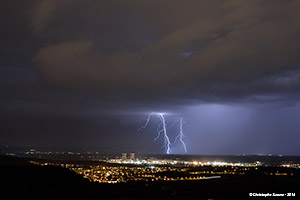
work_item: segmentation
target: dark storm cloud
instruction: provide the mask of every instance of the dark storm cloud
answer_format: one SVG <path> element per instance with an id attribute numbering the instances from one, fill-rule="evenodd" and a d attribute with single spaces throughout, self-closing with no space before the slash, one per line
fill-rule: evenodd
<path id="1" fill-rule="evenodd" d="M 235 152 L 254 152 L 261 147 L 262 138 L 270 138 L 274 132 L 278 133 L 275 138 L 276 146 L 271 143 L 269 149 L 264 152 L 277 152 L 277 146 L 284 140 L 296 147 L 298 126 L 294 120 L 287 140 L 281 132 L 289 124 L 283 119 L 290 119 L 289 114 L 299 119 L 300 59 L 299 55 L 300 45 L 300 2 L 296 0 L 248 0 L 230 0 L 184 1 L 180 0 L 150 1 L 128 0 L 103 1 L 57 0 L 21 1 L 13 0 L 2 4 L 0 8 L 0 90 L 0 112 L 1 144 L 30 145 L 64 145 L 103 146 L 108 151 L 120 148 L 136 151 L 161 151 L 160 143 L 151 144 L 153 133 L 157 128 L 155 120 L 143 134 L 136 134 L 137 127 L 144 123 L 145 117 L 150 112 L 163 112 L 170 113 L 167 119 L 168 123 L 182 115 L 186 120 L 187 140 L 190 150 L 194 153 L 204 152 L 209 153 L 228 148 Z M 277 118 L 262 114 L 273 109 Z M 268 118 L 268 123 L 258 123 L 256 119 Z M 281 150 L 290 153 L 294 151 L 283 145 Z M 259 140 L 256 147 L 246 143 Z M 238 142 L 243 147 L 241 151 L 235 146 Z M 245 125 L 248 121 L 254 124 L 250 128 Z M 276 128 L 272 128 L 272 123 L 277 124 Z"/>
<path id="2" fill-rule="evenodd" d="M 8 85 L 21 84 L 19 83 L 26 84 L 31 84 L 37 82 L 39 78 L 39 74 L 34 70 L 30 68 L 12 67 L 6 67 L 2 66 L 1 68 L 0 66 L 0 85 Z"/>
<path id="3" fill-rule="evenodd" d="M 246 98 L 253 95 L 294 92 L 293 88 L 298 88 L 298 80 L 289 85 L 289 90 L 282 83 L 269 84 L 267 89 L 259 85 L 272 74 L 288 76 L 290 71 L 299 69 L 300 60 L 298 54 L 300 47 L 300 27 L 298 22 L 300 5 L 298 1 L 195 1 L 188 2 L 178 1 L 149 2 L 131 1 L 103 1 L 95 3 L 94 1 L 46 1 L 38 2 L 32 11 L 32 29 L 37 36 L 49 42 L 35 54 L 33 60 L 37 69 L 41 72 L 45 82 L 51 87 L 71 89 L 78 88 L 86 90 L 97 88 L 101 92 L 117 93 L 124 92 L 137 93 L 141 95 L 151 94 L 160 95 L 167 92 L 175 97 L 182 98 L 187 95 L 200 100 L 213 96 L 218 99 L 225 97 L 240 98 Z"/>
<path id="4" fill-rule="evenodd" d="M 22 67 L 30 65 L 32 56 L 40 47 L 39 43 L 35 40 L 35 36 L 32 35 L 32 29 L 29 25 L 31 21 L 30 15 L 30 11 L 35 3 L 34 0 L 23 1 L 13 0 L 12 1 L 6 2 L 1 5 L 0 10 L 1 15 L 0 18 L 0 37 L 0 59 L 1 61 L 0 66 L 15 66 Z"/>

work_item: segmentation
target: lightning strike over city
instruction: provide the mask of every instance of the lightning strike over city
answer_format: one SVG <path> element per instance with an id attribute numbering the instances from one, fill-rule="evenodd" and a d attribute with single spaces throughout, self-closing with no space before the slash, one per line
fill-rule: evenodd
<path id="1" fill-rule="evenodd" d="M 185 137 L 183 130 L 183 122 L 184 124 L 182 116 L 179 121 L 180 124 L 179 125 L 180 130 L 179 133 L 175 139 L 173 144 L 175 144 L 179 137 L 179 140 L 181 143 L 183 147 L 185 153 L 187 153 L 187 150 L 185 142 L 183 141 L 183 137 Z"/>
<path id="2" fill-rule="evenodd" d="M 300 173 L 300 22 L 300 0 L 153 0 L 149 1 L 129 0 L 25 0 L 2 0 L 0 8 L 0 175 L 1 188 L 0 199 L 31 199 L 36 196 L 45 199 L 146 199 L 150 200 L 239 199 L 249 199 L 261 196 L 299 197 Z"/>
<path id="3" fill-rule="evenodd" d="M 165 117 L 164 113 L 155 113 L 153 112 L 149 114 L 144 125 L 142 126 L 137 130 L 138 132 L 147 127 L 151 119 L 152 114 L 153 115 L 156 115 L 159 119 L 161 122 L 158 126 L 157 131 L 157 135 L 154 139 L 154 141 L 155 141 L 160 138 L 161 134 L 163 134 L 164 141 L 163 146 L 167 154 L 169 154 L 172 152 L 171 147 L 177 142 L 178 138 L 183 147 L 184 151 L 184 153 L 187 153 L 187 150 L 185 142 L 183 141 L 183 137 L 185 136 L 183 132 L 183 118 L 181 117 L 179 121 L 179 133 L 176 137 L 173 143 L 170 142 L 170 138 L 167 132 L 167 126 Z"/>

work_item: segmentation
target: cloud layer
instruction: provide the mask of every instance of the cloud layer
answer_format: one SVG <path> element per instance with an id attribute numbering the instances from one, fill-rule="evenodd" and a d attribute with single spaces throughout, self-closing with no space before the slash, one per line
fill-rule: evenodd
<path id="1" fill-rule="evenodd" d="M 45 82 L 51 86 L 70 89 L 85 89 L 97 88 L 101 92 L 117 93 L 121 91 L 129 93 L 150 94 L 162 94 L 166 91 L 175 96 L 188 96 L 202 100 L 204 93 L 222 99 L 223 95 L 237 97 L 286 92 L 286 84 L 279 81 L 271 83 L 273 75 L 280 78 L 282 72 L 285 76 L 294 70 L 298 70 L 300 65 L 298 53 L 300 49 L 300 26 L 298 22 L 300 6 L 299 1 L 184 1 L 153 1 L 149 2 L 131 1 L 103 1 L 95 3 L 94 1 L 56 1 L 44 0 L 37 4 L 32 13 L 32 27 L 36 35 L 47 41 L 44 47 L 37 52 L 33 59 L 36 67 L 42 74 Z M 259 85 L 266 78 L 270 86 L 267 90 Z M 298 78 L 288 87 L 298 87 Z"/>
<path id="2" fill-rule="evenodd" d="M 144 121 L 145 116 L 151 112 L 167 112 L 173 114 L 167 117 L 168 122 L 175 120 L 181 115 L 186 121 L 185 128 L 190 150 L 194 153 L 278 153 L 299 154 L 297 147 L 299 128 L 297 121 L 299 117 L 300 83 L 300 2 L 296 0 L 162 0 L 143 1 L 139 0 L 103 0 L 99 1 L 87 0 L 28 0 L 24 1 L 6 1 L 0 8 L 0 59 L 0 129 L 0 144 L 27 145 L 96 146 L 108 151 L 144 151 L 161 152 L 161 143 L 151 143 L 158 124 L 153 123 L 144 134 L 137 135 L 136 130 Z"/>

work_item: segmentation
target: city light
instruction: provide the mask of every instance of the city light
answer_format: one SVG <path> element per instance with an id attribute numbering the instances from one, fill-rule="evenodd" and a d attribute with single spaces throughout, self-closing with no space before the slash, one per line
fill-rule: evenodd
<path id="1" fill-rule="evenodd" d="M 268 166 L 258 161 L 255 161 L 251 163 L 238 162 L 212 161 L 188 160 L 168 159 L 146 158 L 135 158 L 135 153 L 130 153 L 127 158 L 127 153 L 122 153 L 122 157 L 102 160 L 98 160 L 104 164 L 87 165 L 81 164 L 46 162 L 31 161 L 32 164 L 41 165 L 52 165 L 67 168 L 94 182 L 105 183 L 116 183 L 132 181 L 181 181 L 202 180 L 220 178 L 226 175 L 243 175 L 257 171 L 263 167 Z M 285 171 L 263 171 L 264 175 L 269 176 L 293 176 L 293 172 Z M 299 169 L 299 164 L 283 164 L 279 167 Z M 177 172 L 177 177 L 168 176 L 168 172 Z"/>

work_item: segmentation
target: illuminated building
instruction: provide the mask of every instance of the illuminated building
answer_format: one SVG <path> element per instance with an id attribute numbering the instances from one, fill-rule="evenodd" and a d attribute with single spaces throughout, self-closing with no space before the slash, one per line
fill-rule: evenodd
<path id="1" fill-rule="evenodd" d="M 130 153 L 130 160 L 134 160 L 135 154 L 136 153 Z"/>
<path id="2" fill-rule="evenodd" d="M 126 160 L 127 156 L 127 153 L 122 153 L 122 160 Z"/>

